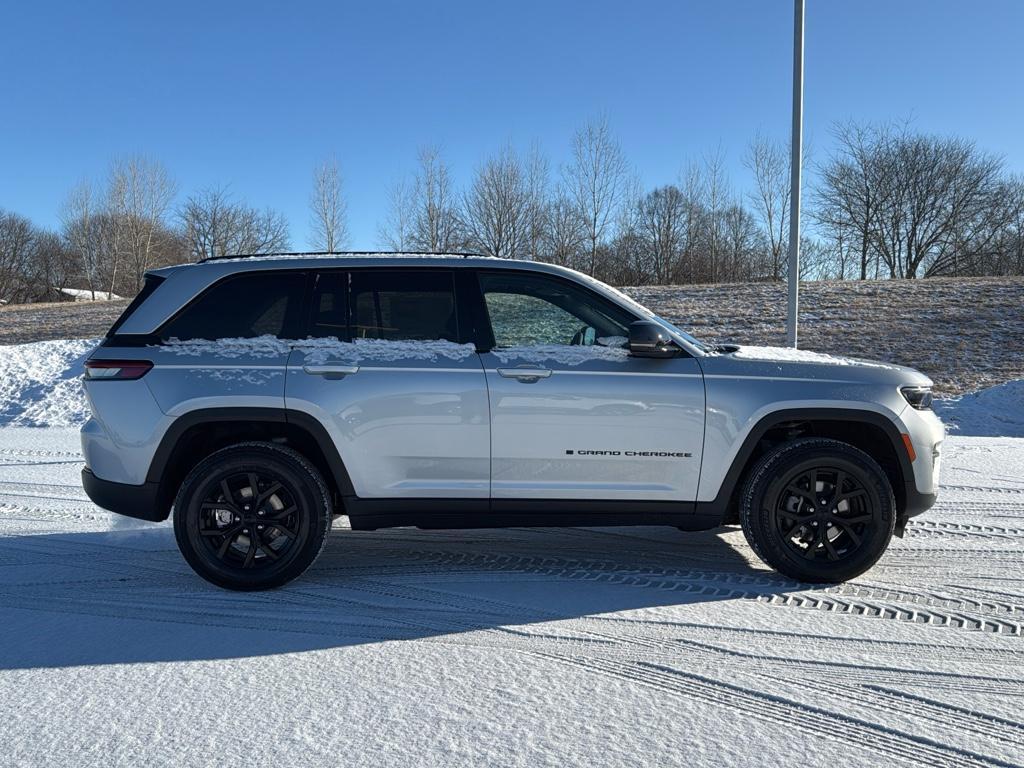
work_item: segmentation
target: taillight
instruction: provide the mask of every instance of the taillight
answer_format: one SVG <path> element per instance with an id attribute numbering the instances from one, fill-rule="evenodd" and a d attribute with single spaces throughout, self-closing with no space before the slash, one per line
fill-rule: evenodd
<path id="1" fill-rule="evenodd" d="M 141 360 L 87 360 L 85 364 L 85 378 L 91 380 L 135 380 L 140 378 L 148 372 L 153 366 L 153 362 Z"/>

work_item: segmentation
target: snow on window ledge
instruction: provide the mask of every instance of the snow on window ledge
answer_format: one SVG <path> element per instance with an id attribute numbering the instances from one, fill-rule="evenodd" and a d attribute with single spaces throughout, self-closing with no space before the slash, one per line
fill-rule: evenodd
<path id="1" fill-rule="evenodd" d="M 398 340 L 358 339 L 352 342 L 344 342 L 336 338 L 300 339 L 282 339 L 268 335 L 251 338 L 226 338 L 214 340 L 197 339 L 184 341 L 172 338 L 159 347 L 174 354 L 184 356 L 212 355 L 229 359 L 244 357 L 278 357 L 286 355 L 294 349 L 306 352 L 305 363 L 318 364 L 333 360 L 352 362 L 392 362 L 407 359 L 435 361 L 442 358 L 456 361 L 464 359 L 477 352 L 473 344 L 461 344 L 444 340 Z"/>
<path id="2" fill-rule="evenodd" d="M 541 363 L 550 362 L 561 365 L 574 366 L 593 361 L 621 362 L 629 358 L 629 350 L 620 347 L 593 345 L 588 346 L 578 345 L 535 345 L 531 346 L 516 346 L 491 349 L 491 353 L 503 364 L 514 362 Z"/>

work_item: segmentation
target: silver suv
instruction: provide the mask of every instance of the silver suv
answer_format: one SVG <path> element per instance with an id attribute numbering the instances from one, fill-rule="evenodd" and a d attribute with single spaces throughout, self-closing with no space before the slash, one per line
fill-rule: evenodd
<path id="1" fill-rule="evenodd" d="M 346 514 L 353 528 L 654 525 L 700 530 L 738 522 L 756 553 L 773 568 L 800 581 L 837 582 L 859 575 L 874 564 L 908 519 L 935 503 L 942 425 L 930 409 L 930 380 L 912 369 L 783 349 L 706 346 L 621 293 L 586 276 L 557 266 L 468 256 L 396 254 L 297 254 L 214 260 L 152 271 L 143 288 L 86 363 L 85 385 L 93 416 L 82 429 L 85 490 L 100 507 L 132 517 L 161 522 L 173 512 L 176 539 L 186 560 L 201 576 L 224 588 L 259 589 L 281 585 L 301 574 L 318 556 L 335 515 Z"/>

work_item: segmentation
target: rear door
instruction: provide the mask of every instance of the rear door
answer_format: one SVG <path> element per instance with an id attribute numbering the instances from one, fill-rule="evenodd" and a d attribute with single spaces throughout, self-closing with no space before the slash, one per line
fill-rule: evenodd
<path id="1" fill-rule="evenodd" d="M 581 285 L 561 277 L 526 271 L 491 270 L 478 273 L 483 308 L 491 330 L 490 350 L 482 355 L 490 395 L 493 498 L 608 500 L 695 501 L 703 440 L 705 403 L 703 378 L 697 360 L 687 356 L 665 359 L 633 358 L 625 348 L 629 324 L 636 319 L 630 312 Z"/>
<path id="2" fill-rule="evenodd" d="M 309 311 L 308 340 L 298 343 L 289 360 L 286 393 L 286 407 L 311 414 L 325 426 L 337 446 L 359 498 L 488 498 L 489 489 L 489 423 L 485 376 L 474 345 L 469 342 L 457 305 L 454 270 L 382 268 L 322 272 L 317 275 Z"/>

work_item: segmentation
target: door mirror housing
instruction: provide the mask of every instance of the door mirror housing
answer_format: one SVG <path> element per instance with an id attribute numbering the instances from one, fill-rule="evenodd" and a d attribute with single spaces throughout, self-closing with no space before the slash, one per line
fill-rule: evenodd
<path id="1" fill-rule="evenodd" d="M 667 331 L 660 325 L 652 321 L 636 321 L 630 324 L 629 348 L 632 355 L 639 357 L 658 358 L 666 358 L 673 357 L 679 354 L 680 350 Z"/>

